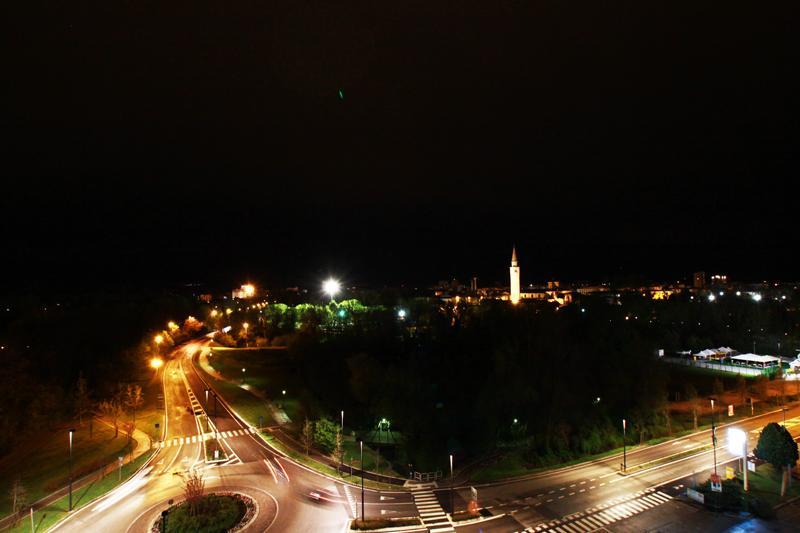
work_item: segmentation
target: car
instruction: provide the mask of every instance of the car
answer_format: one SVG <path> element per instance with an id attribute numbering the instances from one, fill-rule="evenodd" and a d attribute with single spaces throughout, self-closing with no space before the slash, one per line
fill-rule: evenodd
<path id="1" fill-rule="evenodd" d="M 308 493 L 308 498 L 312 500 L 313 501 L 318 502 L 322 501 L 322 494 L 318 491 L 313 490 Z"/>

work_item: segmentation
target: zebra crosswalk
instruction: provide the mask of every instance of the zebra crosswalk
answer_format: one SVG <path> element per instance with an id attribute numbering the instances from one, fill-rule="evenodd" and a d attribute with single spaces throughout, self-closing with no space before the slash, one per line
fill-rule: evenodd
<path id="1" fill-rule="evenodd" d="M 424 526 L 428 529 L 430 533 L 442 533 L 455 531 L 448 517 L 439 503 L 437 498 L 432 490 L 424 489 L 411 492 L 418 511 L 419 516 Z"/>
<path id="2" fill-rule="evenodd" d="M 616 522 L 621 521 L 670 501 L 672 497 L 662 492 L 651 488 L 626 497 L 616 499 L 578 513 L 532 526 L 523 531 L 528 532 L 546 532 L 554 531 L 560 533 L 587 533 L 602 529 Z"/>
<path id="3" fill-rule="evenodd" d="M 154 447 L 161 448 L 167 448 L 186 444 L 201 443 L 204 441 L 215 438 L 215 434 L 220 439 L 237 437 L 257 433 L 257 428 L 253 427 L 235 430 L 223 431 L 216 434 L 214 433 L 206 433 L 198 435 L 194 435 L 183 437 L 176 437 L 164 440 L 166 441 L 156 443 Z"/>

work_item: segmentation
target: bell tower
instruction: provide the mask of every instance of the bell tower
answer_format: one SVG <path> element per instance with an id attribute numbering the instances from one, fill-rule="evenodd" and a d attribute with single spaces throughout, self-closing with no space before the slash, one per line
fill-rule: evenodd
<path id="1" fill-rule="evenodd" d="M 520 269 L 517 258 L 515 246 L 512 249 L 512 253 L 510 271 L 510 300 L 513 304 L 517 304 L 520 300 Z"/>

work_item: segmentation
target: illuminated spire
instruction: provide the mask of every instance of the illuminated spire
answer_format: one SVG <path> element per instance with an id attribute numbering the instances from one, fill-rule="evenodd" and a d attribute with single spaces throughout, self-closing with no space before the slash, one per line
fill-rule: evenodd
<path id="1" fill-rule="evenodd" d="M 512 252 L 511 265 L 512 267 L 516 267 L 518 266 L 518 262 L 517 258 L 515 245 L 513 246 L 512 247 Z"/>

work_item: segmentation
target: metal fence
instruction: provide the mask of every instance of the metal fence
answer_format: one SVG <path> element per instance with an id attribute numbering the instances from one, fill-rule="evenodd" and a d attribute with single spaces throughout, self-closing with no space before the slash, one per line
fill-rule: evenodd
<path id="1" fill-rule="evenodd" d="M 736 365 L 714 362 L 695 360 L 686 358 L 670 357 L 661 358 L 668 363 L 707 369 L 747 376 L 758 376 L 763 375 L 767 376 L 776 372 L 778 367 L 768 367 L 762 368 Z"/>
<path id="2" fill-rule="evenodd" d="M 413 472 L 413 479 L 417 481 L 424 482 L 428 482 L 435 481 L 442 478 L 442 471 L 436 471 L 434 472 Z"/>

